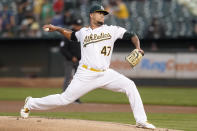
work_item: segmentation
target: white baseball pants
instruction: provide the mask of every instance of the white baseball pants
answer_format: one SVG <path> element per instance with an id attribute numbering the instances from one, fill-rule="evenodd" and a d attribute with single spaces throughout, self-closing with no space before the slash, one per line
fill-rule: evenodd
<path id="1" fill-rule="evenodd" d="M 138 91 L 135 85 L 135 83 L 121 74 L 111 69 L 107 69 L 106 71 L 102 72 L 95 72 L 84 68 L 80 66 L 79 66 L 77 71 L 74 76 L 73 79 L 67 89 L 61 94 L 55 94 L 40 98 L 33 98 L 29 99 L 27 105 L 30 110 L 44 110 L 51 109 L 56 107 L 63 106 L 67 105 L 73 102 L 77 99 L 79 98 L 90 91 L 100 87 L 110 90 L 118 92 L 125 92 L 128 97 L 136 122 L 143 122 L 147 121 L 147 117 L 145 113 L 142 101 Z"/>

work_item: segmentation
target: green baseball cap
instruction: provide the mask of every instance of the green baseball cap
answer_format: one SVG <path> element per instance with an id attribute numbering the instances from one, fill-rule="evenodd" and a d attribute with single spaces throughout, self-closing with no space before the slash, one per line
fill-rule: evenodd
<path id="1" fill-rule="evenodd" d="M 103 12 L 105 16 L 106 15 L 109 14 L 105 9 L 104 11 L 104 7 L 100 5 L 93 5 L 90 9 L 90 13 L 99 12 Z"/>

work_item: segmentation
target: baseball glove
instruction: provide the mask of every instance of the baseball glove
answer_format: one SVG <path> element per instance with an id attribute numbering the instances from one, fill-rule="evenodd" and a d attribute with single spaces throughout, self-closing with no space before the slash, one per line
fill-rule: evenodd
<path id="1" fill-rule="evenodd" d="M 133 68 L 141 61 L 142 57 L 144 54 L 141 53 L 138 49 L 134 49 L 127 57 L 126 55 L 126 59 L 125 57 L 126 61 L 128 61 L 132 68 Z"/>

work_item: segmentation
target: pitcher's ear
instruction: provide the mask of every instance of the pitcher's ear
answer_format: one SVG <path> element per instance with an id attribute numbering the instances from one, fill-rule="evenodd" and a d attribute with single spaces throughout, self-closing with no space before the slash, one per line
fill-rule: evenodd
<path id="1" fill-rule="evenodd" d="M 93 15 L 93 13 L 90 13 L 89 15 L 90 19 Z"/>

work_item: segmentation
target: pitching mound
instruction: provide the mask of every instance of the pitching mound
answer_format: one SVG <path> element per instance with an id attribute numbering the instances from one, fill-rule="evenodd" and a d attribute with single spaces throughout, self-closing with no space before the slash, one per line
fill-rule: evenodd
<path id="1" fill-rule="evenodd" d="M 27 119 L 23 119 L 18 117 L 13 117 L 3 116 L 5 117 L 0 117 L 0 130 L 3 131 L 148 131 L 148 129 L 145 129 L 137 128 L 133 125 L 125 124 L 114 123 L 108 122 L 104 122 L 92 121 L 84 120 L 64 119 L 54 119 L 44 118 L 32 117 Z M 176 130 L 164 129 L 163 129 L 160 128 L 153 131 L 174 131 Z"/>

